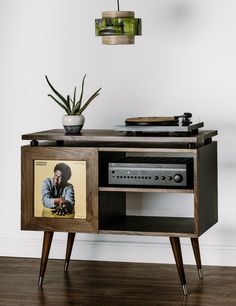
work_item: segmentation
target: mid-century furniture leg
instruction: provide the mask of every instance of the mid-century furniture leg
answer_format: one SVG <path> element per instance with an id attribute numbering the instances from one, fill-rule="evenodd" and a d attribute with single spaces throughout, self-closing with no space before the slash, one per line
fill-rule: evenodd
<path id="1" fill-rule="evenodd" d="M 200 250 L 199 246 L 199 242 L 198 238 L 191 238 L 191 241 L 194 254 L 195 258 L 198 271 L 199 278 L 202 279 L 203 279 L 203 272 L 201 263 Z"/>
<path id="2" fill-rule="evenodd" d="M 45 231 L 44 234 L 43 244 L 42 251 L 41 261 L 39 277 L 38 285 L 41 286 L 42 286 L 43 282 L 43 280 L 47 264 L 48 258 L 49 253 L 53 236 L 54 232 Z"/>
<path id="3" fill-rule="evenodd" d="M 170 237 L 169 236 L 172 249 L 175 259 L 178 272 L 182 287 L 183 291 L 183 294 L 186 295 L 188 294 L 187 289 L 185 275 L 183 263 L 182 256 L 180 241 L 180 238 L 178 237 Z"/>
<path id="4" fill-rule="evenodd" d="M 65 258 L 64 271 L 66 272 L 68 269 L 69 264 L 72 250 L 75 237 L 75 233 L 68 233 L 67 243 L 66 254 Z"/>

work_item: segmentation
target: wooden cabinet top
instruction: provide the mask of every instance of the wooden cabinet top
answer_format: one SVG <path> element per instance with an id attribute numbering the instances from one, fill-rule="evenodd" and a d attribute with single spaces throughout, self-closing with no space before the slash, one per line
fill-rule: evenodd
<path id="1" fill-rule="evenodd" d="M 117 132 L 113 130 L 105 130 L 83 129 L 80 135 L 66 135 L 64 129 L 52 129 L 54 130 L 49 130 L 26 134 L 22 135 L 22 140 L 48 141 L 74 141 L 79 143 L 88 142 L 100 142 L 108 144 L 113 143 L 127 144 L 128 143 L 132 144 L 137 143 L 145 145 L 149 144 L 168 143 L 186 144 L 190 143 L 197 144 L 202 144 L 213 137 L 217 135 L 217 130 L 200 130 L 197 135 L 185 136 L 154 136 L 152 135 L 128 136 L 123 132 Z"/>

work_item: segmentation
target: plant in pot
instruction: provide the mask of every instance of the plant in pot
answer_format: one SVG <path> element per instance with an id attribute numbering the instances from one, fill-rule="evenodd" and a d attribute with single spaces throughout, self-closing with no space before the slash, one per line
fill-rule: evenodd
<path id="1" fill-rule="evenodd" d="M 99 95 L 101 88 L 100 88 L 90 96 L 90 98 L 82 105 L 83 96 L 84 90 L 84 84 L 86 76 L 86 74 L 85 74 L 82 81 L 82 86 L 80 94 L 79 100 L 76 99 L 76 90 L 77 92 L 76 86 L 73 94 L 73 98 L 69 95 L 68 94 L 66 98 L 59 93 L 53 86 L 50 82 L 47 76 L 45 76 L 47 82 L 50 87 L 55 95 L 49 94 L 47 95 L 50 97 L 61 107 L 65 110 L 66 114 L 66 115 L 63 116 L 62 121 L 64 127 L 66 132 L 66 134 L 79 134 L 84 124 L 85 118 L 83 114 L 82 114 L 84 111 L 93 100 Z"/>

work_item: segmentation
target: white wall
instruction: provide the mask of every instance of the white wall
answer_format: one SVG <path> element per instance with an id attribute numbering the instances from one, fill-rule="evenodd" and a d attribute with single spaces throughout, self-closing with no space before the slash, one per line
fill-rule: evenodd
<path id="1" fill-rule="evenodd" d="M 216 129 L 220 132 L 217 137 L 219 148 L 219 223 L 200 238 L 203 264 L 226 265 L 236 265 L 236 207 L 235 203 L 236 143 L 235 139 L 236 121 L 236 21 L 235 17 L 236 5 L 235 0 L 121 0 L 121 10 L 135 10 L 137 16 L 143 19 L 143 36 L 136 39 L 136 44 L 132 46 L 104 46 L 94 34 L 94 19 L 100 17 L 102 11 L 116 9 L 116 1 L 98 0 L 0 0 L 0 42 L 1 136 L 1 145 L 0 156 L 2 168 L 1 180 L 0 227 L 0 256 L 13 256 L 41 257 L 42 232 L 24 232 L 20 230 L 20 146 L 28 143 L 21 141 L 21 134 L 55 128 L 61 128 L 62 111 L 47 96 L 49 89 L 43 76 L 47 74 L 56 87 L 65 92 L 72 92 L 74 85 L 81 81 L 83 75 L 87 72 L 86 89 L 88 94 L 101 86 L 102 93 L 86 112 L 86 128 L 107 128 L 112 129 L 114 125 L 123 123 L 125 118 L 130 116 L 161 115 L 175 115 L 188 111 L 193 113 L 195 121 L 205 121 L 205 129 Z M 72 258 L 130 261 L 165 262 L 173 262 L 173 256 L 167 238 L 78 234 Z M 65 234 L 57 233 L 51 251 L 51 257 L 63 258 L 65 247 Z M 194 262 L 188 239 L 182 239 L 184 261 L 189 264 Z M 175 209 L 170 206 L 170 214 Z"/>

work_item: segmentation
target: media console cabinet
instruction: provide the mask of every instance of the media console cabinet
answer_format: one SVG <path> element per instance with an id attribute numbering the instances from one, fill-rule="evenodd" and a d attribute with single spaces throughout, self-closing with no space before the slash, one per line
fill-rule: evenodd
<path id="1" fill-rule="evenodd" d="M 197 266 L 199 277 L 202 278 L 202 270 L 198 238 L 218 221 L 217 196 L 217 143 L 211 139 L 218 134 L 216 130 L 203 130 L 192 136 L 169 137 L 163 136 L 130 136 L 110 130 L 83 130 L 80 135 L 66 135 L 64 130 L 50 130 L 22 135 L 22 140 L 28 140 L 31 144 L 22 146 L 22 159 L 21 226 L 22 230 L 31 230 L 44 231 L 41 262 L 39 277 L 39 286 L 42 286 L 52 240 L 54 232 L 68 232 L 68 236 L 64 270 L 67 271 L 76 232 L 92 233 L 152 236 L 164 236 L 169 237 L 183 291 L 187 296 L 187 289 L 181 250 L 180 237 L 190 238 Z M 108 164 L 128 156 L 138 156 L 186 158 L 192 161 L 192 168 L 188 184 L 184 187 L 156 186 L 110 185 L 108 179 Z M 157 200 L 159 193 L 193 194 L 193 217 L 183 217 L 128 215 L 126 207 L 126 193 L 157 193 Z M 56 164 L 61 162 L 69 164 L 71 168 L 75 197 L 75 214 L 71 217 L 53 214 L 49 216 L 44 216 L 41 194 L 41 182 L 48 176 L 53 176 L 53 168 Z M 84 199 L 78 197 L 84 195 Z"/>

